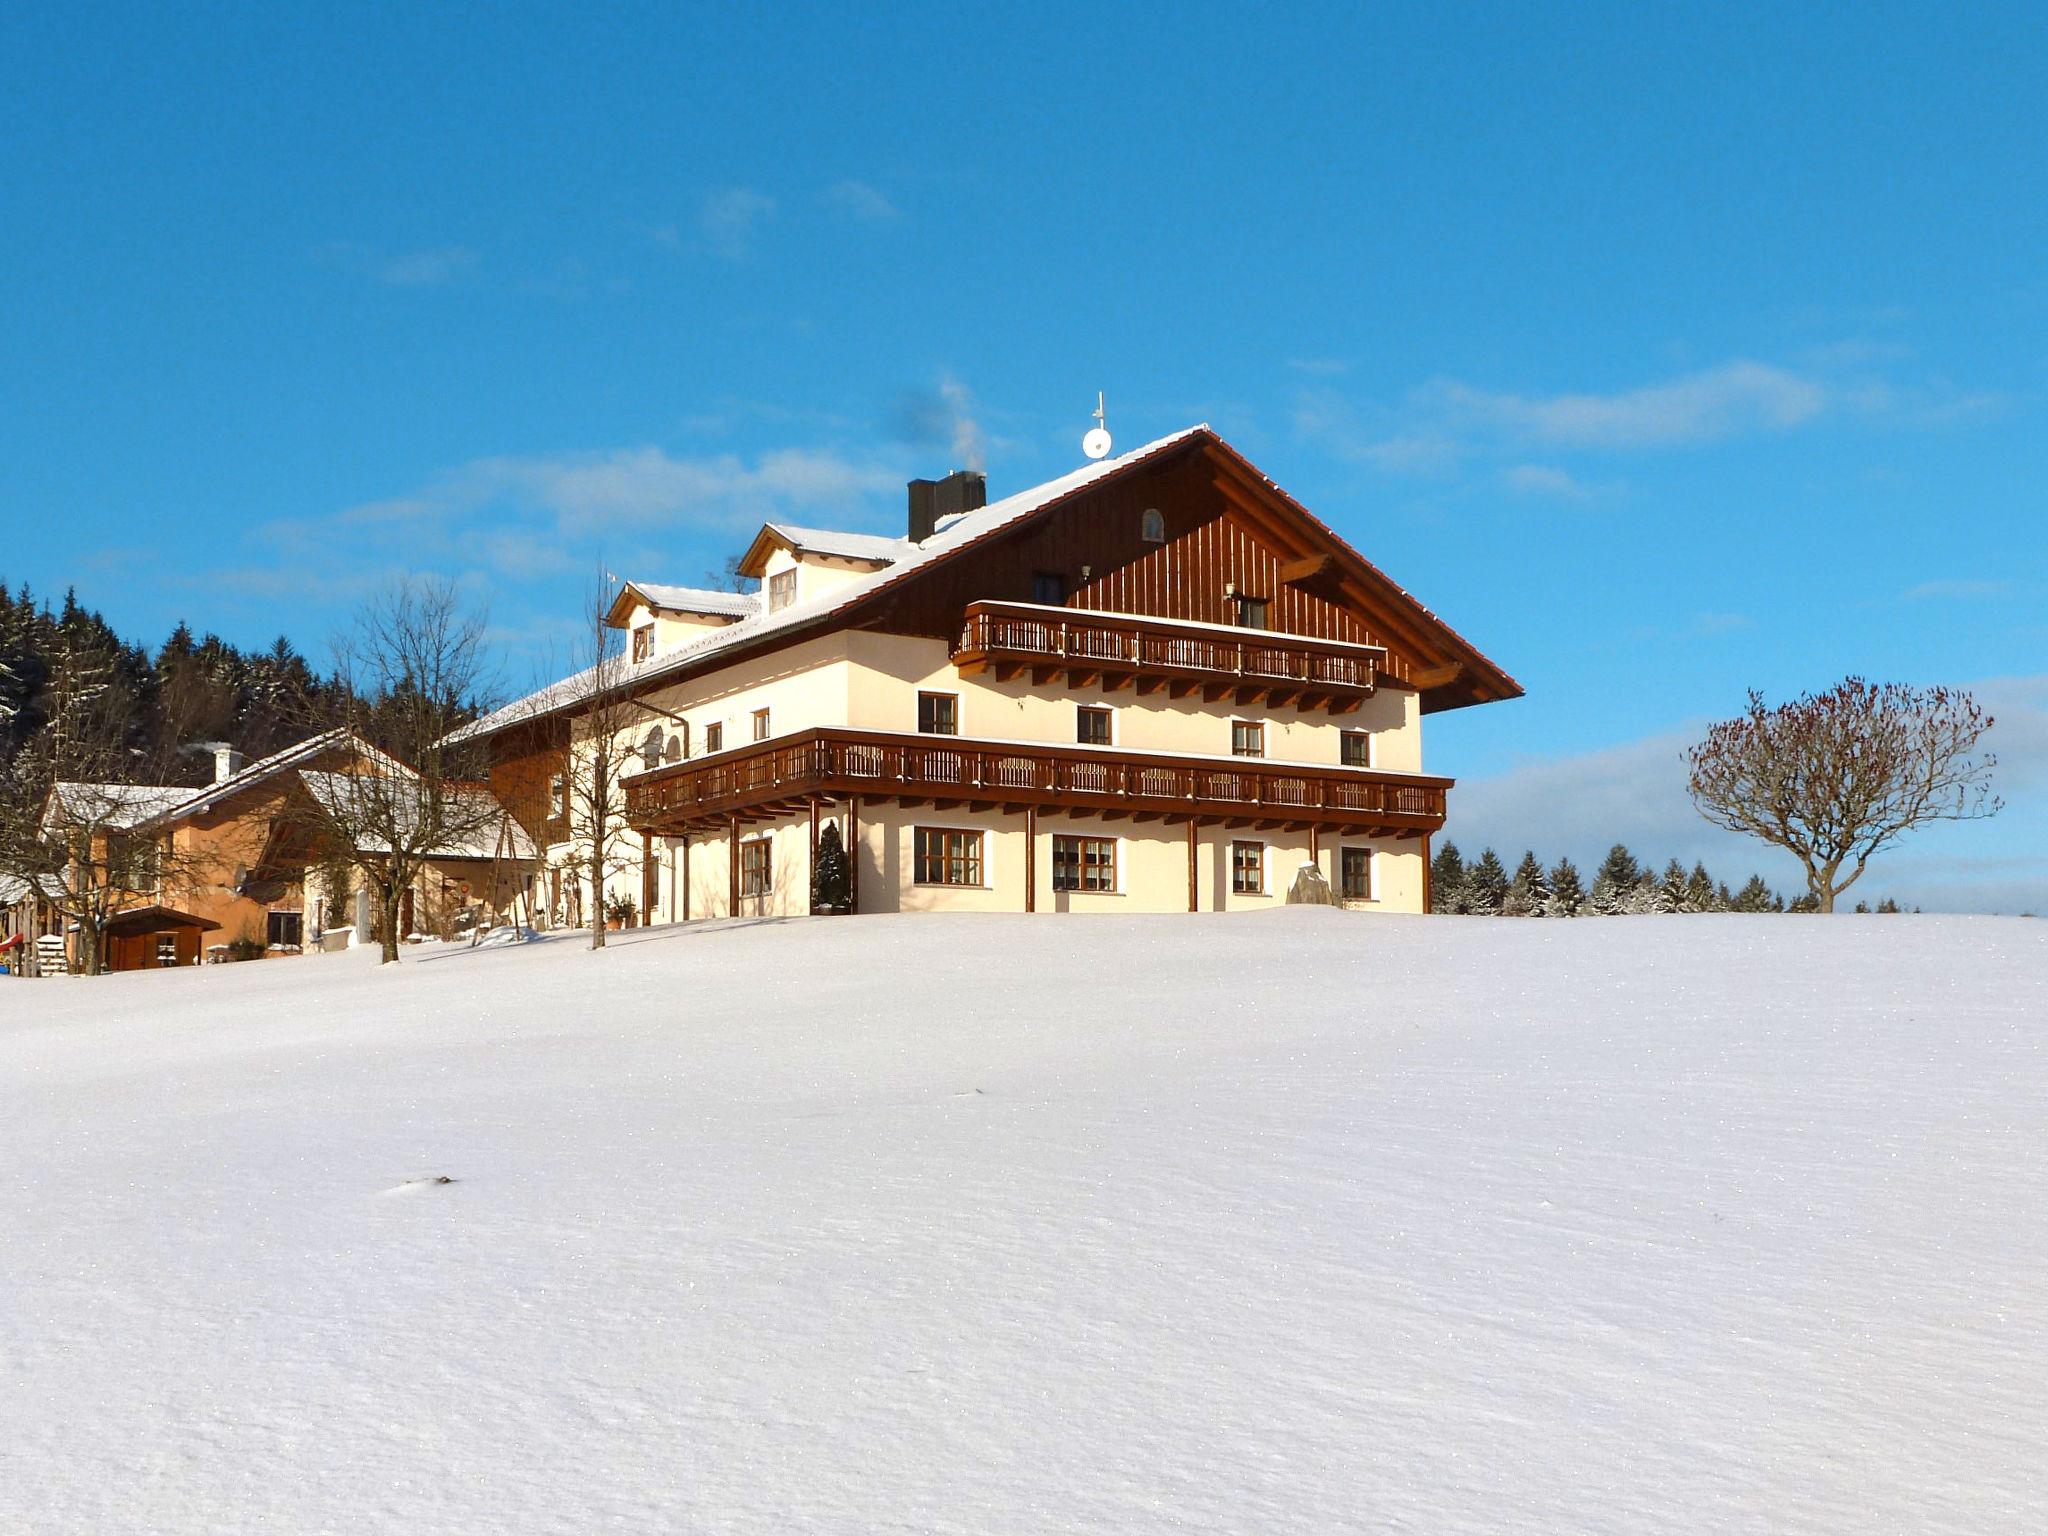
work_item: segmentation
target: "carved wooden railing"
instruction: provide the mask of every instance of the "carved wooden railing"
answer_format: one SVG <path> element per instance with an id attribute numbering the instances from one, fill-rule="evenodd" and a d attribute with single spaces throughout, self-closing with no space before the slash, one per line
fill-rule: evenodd
<path id="1" fill-rule="evenodd" d="M 1248 630 L 1241 633 L 1173 621 L 986 601 L 969 604 L 953 656 L 956 662 L 1013 662 L 1112 668 L 1222 682 L 1242 680 L 1263 685 L 1292 683 L 1315 689 L 1372 690 L 1376 668 L 1384 666 L 1386 653 L 1381 647 Z"/>
<path id="2" fill-rule="evenodd" d="M 807 732 L 653 770 L 626 780 L 627 819 L 638 828 L 705 822 L 819 794 L 954 800 L 987 805 L 1042 805 L 1077 811 L 1116 810 L 1166 817 L 1247 818 L 1377 827 L 1404 832 L 1432 832 L 1442 825 L 1450 780 L 1361 769 L 1247 760 L 1218 761 L 1081 747 L 977 742 L 968 739 L 821 727 Z"/>

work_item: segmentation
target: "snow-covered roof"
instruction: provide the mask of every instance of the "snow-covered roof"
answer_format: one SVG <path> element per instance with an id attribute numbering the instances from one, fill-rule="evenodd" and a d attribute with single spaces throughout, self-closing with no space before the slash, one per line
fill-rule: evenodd
<path id="1" fill-rule="evenodd" d="M 825 529 L 771 522 L 763 526 L 799 552 L 856 560 L 893 563 L 901 559 L 906 551 L 916 548 L 907 538 Z"/>
<path id="2" fill-rule="evenodd" d="M 739 618 L 754 614 L 760 607 L 759 597 L 749 594 L 628 580 L 624 587 L 644 597 L 653 608 L 686 613 L 726 616 Z"/>
<path id="3" fill-rule="evenodd" d="M 437 857 L 488 859 L 499 857 L 531 859 L 537 850 L 528 836 L 485 786 L 451 786 L 447 795 L 462 807 L 461 819 L 473 824 L 434 852 Z M 304 769 L 299 776 L 314 800 L 331 814 L 340 812 L 345 818 L 350 785 L 359 781 L 357 775 Z M 413 791 L 413 816 L 417 819 L 417 778 L 379 775 L 375 783 Z M 361 839 L 355 851 L 372 854 L 389 852 L 388 840 Z M 405 814 L 407 807 L 402 801 L 392 806 L 394 817 Z"/>
<path id="4" fill-rule="evenodd" d="M 0 908 L 10 907 L 22 901 L 32 889 L 40 889 L 45 896 L 54 899 L 64 896 L 68 890 L 62 877 L 52 874 L 42 874 L 32 876 L 0 875 Z"/>
<path id="5" fill-rule="evenodd" d="M 157 816 L 190 794 L 190 787 L 176 786 L 60 781 L 54 784 L 44 820 L 45 829 L 57 826 L 85 826 L 126 829 Z"/>
<path id="6" fill-rule="evenodd" d="M 238 793 L 335 748 L 349 746 L 374 763 L 385 773 L 411 771 L 343 726 L 313 736 L 249 764 L 228 777 L 195 789 L 181 789 L 179 800 L 159 813 L 156 819 L 172 819 L 203 810 L 224 797 Z"/>
<path id="7" fill-rule="evenodd" d="M 891 565 L 853 578 L 816 597 L 773 612 L 762 611 L 663 654 L 635 669 L 634 686 L 694 668 L 717 656 L 774 634 L 813 623 L 853 606 L 878 591 L 1047 507 L 1208 430 L 1207 425 L 1198 423 L 1121 455 L 1085 464 L 1067 474 L 972 511 L 942 519 L 934 534 L 923 542 L 882 539 L 875 541 L 896 551 Z M 502 707 L 450 736 L 457 741 L 487 735 L 571 707 L 587 696 L 594 669 L 587 669 Z M 870 535 L 831 535 L 839 538 L 876 539 Z"/>

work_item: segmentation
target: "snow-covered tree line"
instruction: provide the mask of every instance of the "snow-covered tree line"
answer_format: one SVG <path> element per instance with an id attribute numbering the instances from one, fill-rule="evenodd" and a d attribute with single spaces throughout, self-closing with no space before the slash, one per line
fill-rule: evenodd
<path id="1" fill-rule="evenodd" d="M 1431 862 L 1431 910 L 1438 913 L 1527 917 L 1724 912 L 1755 913 L 1818 911 L 1810 895 L 1788 902 L 1757 873 L 1737 890 L 1713 879 L 1702 862 L 1689 869 L 1675 858 L 1662 868 L 1640 863 L 1624 844 L 1615 844 L 1589 880 L 1567 856 L 1548 868 L 1529 850 L 1511 873 L 1490 847 L 1468 862 L 1454 843 L 1444 843 Z M 1894 914 L 1902 909 L 1888 897 L 1874 910 Z"/>

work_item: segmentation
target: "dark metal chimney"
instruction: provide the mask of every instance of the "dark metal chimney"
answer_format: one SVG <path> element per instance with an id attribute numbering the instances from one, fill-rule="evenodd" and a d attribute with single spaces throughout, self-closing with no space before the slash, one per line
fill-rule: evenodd
<path id="1" fill-rule="evenodd" d="M 915 479 L 908 482 L 908 538 L 920 544 L 930 538 L 939 519 L 980 509 L 986 505 L 986 476 L 980 471 L 956 470 L 941 480 Z"/>

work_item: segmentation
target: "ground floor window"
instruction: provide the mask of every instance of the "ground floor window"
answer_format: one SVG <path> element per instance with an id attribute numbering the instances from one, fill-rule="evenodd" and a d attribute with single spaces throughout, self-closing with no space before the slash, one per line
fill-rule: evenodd
<path id="1" fill-rule="evenodd" d="M 918 884 L 969 886 L 983 885 L 983 834 L 978 831 L 917 827 L 915 831 L 914 879 Z"/>
<path id="2" fill-rule="evenodd" d="M 740 846 L 741 857 L 740 888 L 743 897 L 764 897 L 770 893 L 772 886 L 770 855 L 771 843 L 766 837 L 743 841 Z"/>
<path id="3" fill-rule="evenodd" d="M 1373 852 L 1370 848 L 1346 846 L 1340 850 L 1340 891 L 1344 899 L 1361 900 L 1372 900 L 1372 864 Z"/>
<path id="4" fill-rule="evenodd" d="M 1053 888 L 1058 891 L 1113 892 L 1117 889 L 1116 870 L 1116 840 L 1109 838 L 1056 835 L 1053 839 Z"/>
<path id="5" fill-rule="evenodd" d="M 302 925 L 302 913 L 295 911 L 273 911 L 268 914 L 267 944 L 271 947 L 297 948 L 301 945 Z"/>
<path id="6" fill-rule="evenodd" d="M 165 932 L 156 935 L 156 964 L 160 967 L 173 967 L 177 965 L 177 939 L 174 933 Z"/>
<path id="7" fill-rule="evenodd" d="M 1252 841 L 1234 841 L 1231 846 L 1232 874 L 1232 891 L 1238 894 L 1263 894 L 1265 890 L 1264 865 L 1264 844 Z"/>

